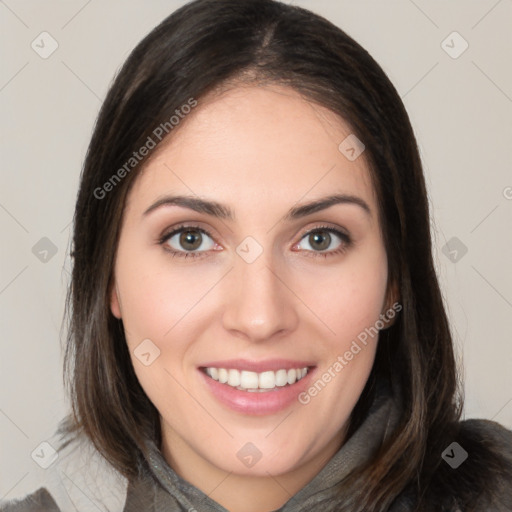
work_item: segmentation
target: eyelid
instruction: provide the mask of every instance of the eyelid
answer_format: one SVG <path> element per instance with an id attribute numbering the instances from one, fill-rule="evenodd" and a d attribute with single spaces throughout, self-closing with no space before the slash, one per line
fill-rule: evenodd
<path id="1" fill-rule="evenodd" d="M 191 220 L 189 221 L 184 221 L 163 230 L 162 234 L 158 238 L 157 242 L 164 242 L 171 237 L 177 233 L 182 231 L 189 230 L 196 230 L 208 236 L 217 242 L 217 238 L 221 238 L 215 230 L 209 227 L 203 227 L 203 222 L 195 220 Z"/>
<path id="2" fill-rule="evenodd" d="M 344 235 L 349 238 L 352 238 L 348 231 L 340 226 L 336 225 L 332 225 L 329 223 L 322 223 L 320 222 L 312 227 L 308 227 L 300 230 L 298 235 L 300 240 L 305 236 L 317 231 L 325 230 L 326 231 L 330 231 L 335 233 L 338 232 Z"/>

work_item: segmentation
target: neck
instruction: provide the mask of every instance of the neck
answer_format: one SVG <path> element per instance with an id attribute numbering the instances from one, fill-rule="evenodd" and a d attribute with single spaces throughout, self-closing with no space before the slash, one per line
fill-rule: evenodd
<path id="1" fill-rule="evenodd" d="M 285 473 L 277 475 L 259 476 L 242 475 L 222 470 L 203 458 L 188 445 L 182 438 L 172 431 L 166 431 L 163 437 L 162 453 L 168 464 L 180 477 L 196 487 L 213 500 L 231 512 L 271 512 L 280 508 L 311 481 L 331 459 L 340 448 L 346 431 L 341 432 L 334 438 L 320 451 L 307 461 Z"/>

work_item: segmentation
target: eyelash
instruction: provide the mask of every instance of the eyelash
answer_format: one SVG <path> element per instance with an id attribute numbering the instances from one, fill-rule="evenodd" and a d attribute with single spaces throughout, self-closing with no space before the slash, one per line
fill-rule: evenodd
<path id="1" fill-rule="evenodd" d="M 330 226 L 318 226 L 303 234 L 300 239 L 301 240 L 307 236 L 319 232 L 324 232 L 333 233 L 341 239 L 342 243 L 337 249 L 329 251 L 313 251 L 307 250 L 308 256 L 315 257 L 327 257 L 345 253 L 351 247 L 353 242 L 350 236 Z M 162 246 L 175 235 L 186 230 L 199 232 L 213 239 L 212 235 L 204 229 L 195 225 L 180 225 L 180 226 L 165 234 L 157 241 Z M 187 258 L 187 257 L 198 258 L 207 257 L 210 251 L 200 251 L 196 252 L 188 251 L 177 251 L 164 246 L 165 250 L 175 256 Z"/>

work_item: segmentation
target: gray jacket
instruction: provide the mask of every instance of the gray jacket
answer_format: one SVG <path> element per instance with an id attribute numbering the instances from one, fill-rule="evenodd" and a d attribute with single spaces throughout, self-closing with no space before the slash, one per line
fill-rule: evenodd
<path id="1" fill-rule="evenodd" d="M 148 470 L 139 479 L 129 482 L 118 474 L 93 450 L 83 442 L 67 453 L 60 453 L 56 463 L 40 475 L 39 484 L 34 492 L 21 498 L 0 502 L 0 512 L 77 512 L 93 511 L 128 512 L 228 512 L 220 505 L 176 474 L 170 467 L 154 444 L 149 444 Z M 276 512 L 307 512 L 317 510 L 324 512 L 336 510 L 333 487 L 344 477 L 373 454 L 387 436 L 391 436 L 399 418 L 399 409 L 388 386 L 380 385 L 369 413 L 361 425 L 316 477 Z M 512 465 L 512 432 L 494 422 L 483 420 L 463 421 L 464 429 L 488 446 L 493 445 L 508 457 Z M 476 512 L 501 512 L 512 511 L 512 483 L 497 477 L 495 494 L 499 502 L 474 503 Z M 416 510 L 413 492 L 404 492 L 393 504 L 388 512 L 404 512 Z M 472 460 L 471 453 L 461 466 L 467 475 L 478 471 L 479 460 Z M 453 489 L 453 496 L 457 497 L 457 490 Z M 453 512 L 460 510 L 454 505 Z"/>

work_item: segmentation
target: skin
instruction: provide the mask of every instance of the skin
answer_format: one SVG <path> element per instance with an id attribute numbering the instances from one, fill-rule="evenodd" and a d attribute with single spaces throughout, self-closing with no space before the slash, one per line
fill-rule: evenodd
<path id="1" fill-rule="evenodd" d="M 134 368 L 143 388 L 160 413 L 163 441 L 161 449 L 170 466 L 180 475 L 230 511 L 248 512 L 278 509 L 310 481 L 344 444 L 347 422 L 371 372 L 378 340 L 376 336 L 306 406 L 298 402 L 275 414 L 252 416 L 236 413 L 215 399 L 198 375 L 197 367 L 203 362 L 231 358 L 261 359 L 282 358 L 316 361 L 318 379 L 368 326 L 372 326 L 393 302 L 386 302 L 387 260 L 375 196 L 364 154 L 351 163 L 337 148 L 351 132 L 348 125 L 330 111 L 306 101 L 291 88 L 268 86 L 237 86 L 202 100 L 138 176 L 126 205 L 115 264 L 110 311 L 123 322 Z M 178 206 L 163 206 L 144 216 L 147 208 L 166 194 L 184 194 L 216 201 L 229 207 L 237 217 L 232 222 Z M 179 234 L 161 245 L 158 238 L 182 223 L 201 226 L 213 236 L 202 235 L 202 257 L 173 257 L 164 247 L 185 252 L 188 246 L 179 245 Z M 336 193 L 352 194 L 366 201 L 372 214 L 353 204 L 338 204 L 300 219 L 283 221 L 288 209 Z M 345 242 L 333 234 L 322 251 L 306 233 L 325 224 L 348 233 L 354 243 L 341 254 L 331 253 Z M 236 247 L 249 235 L 261 245 L 263 253 L 250 265 L 236 253 Z M 147 367 L 132 352 L 146 338 L 160 349 L 160 356 Z M 236 454 L 249 441 L 263 454 L 251 469 L 242 464 Z"/>

